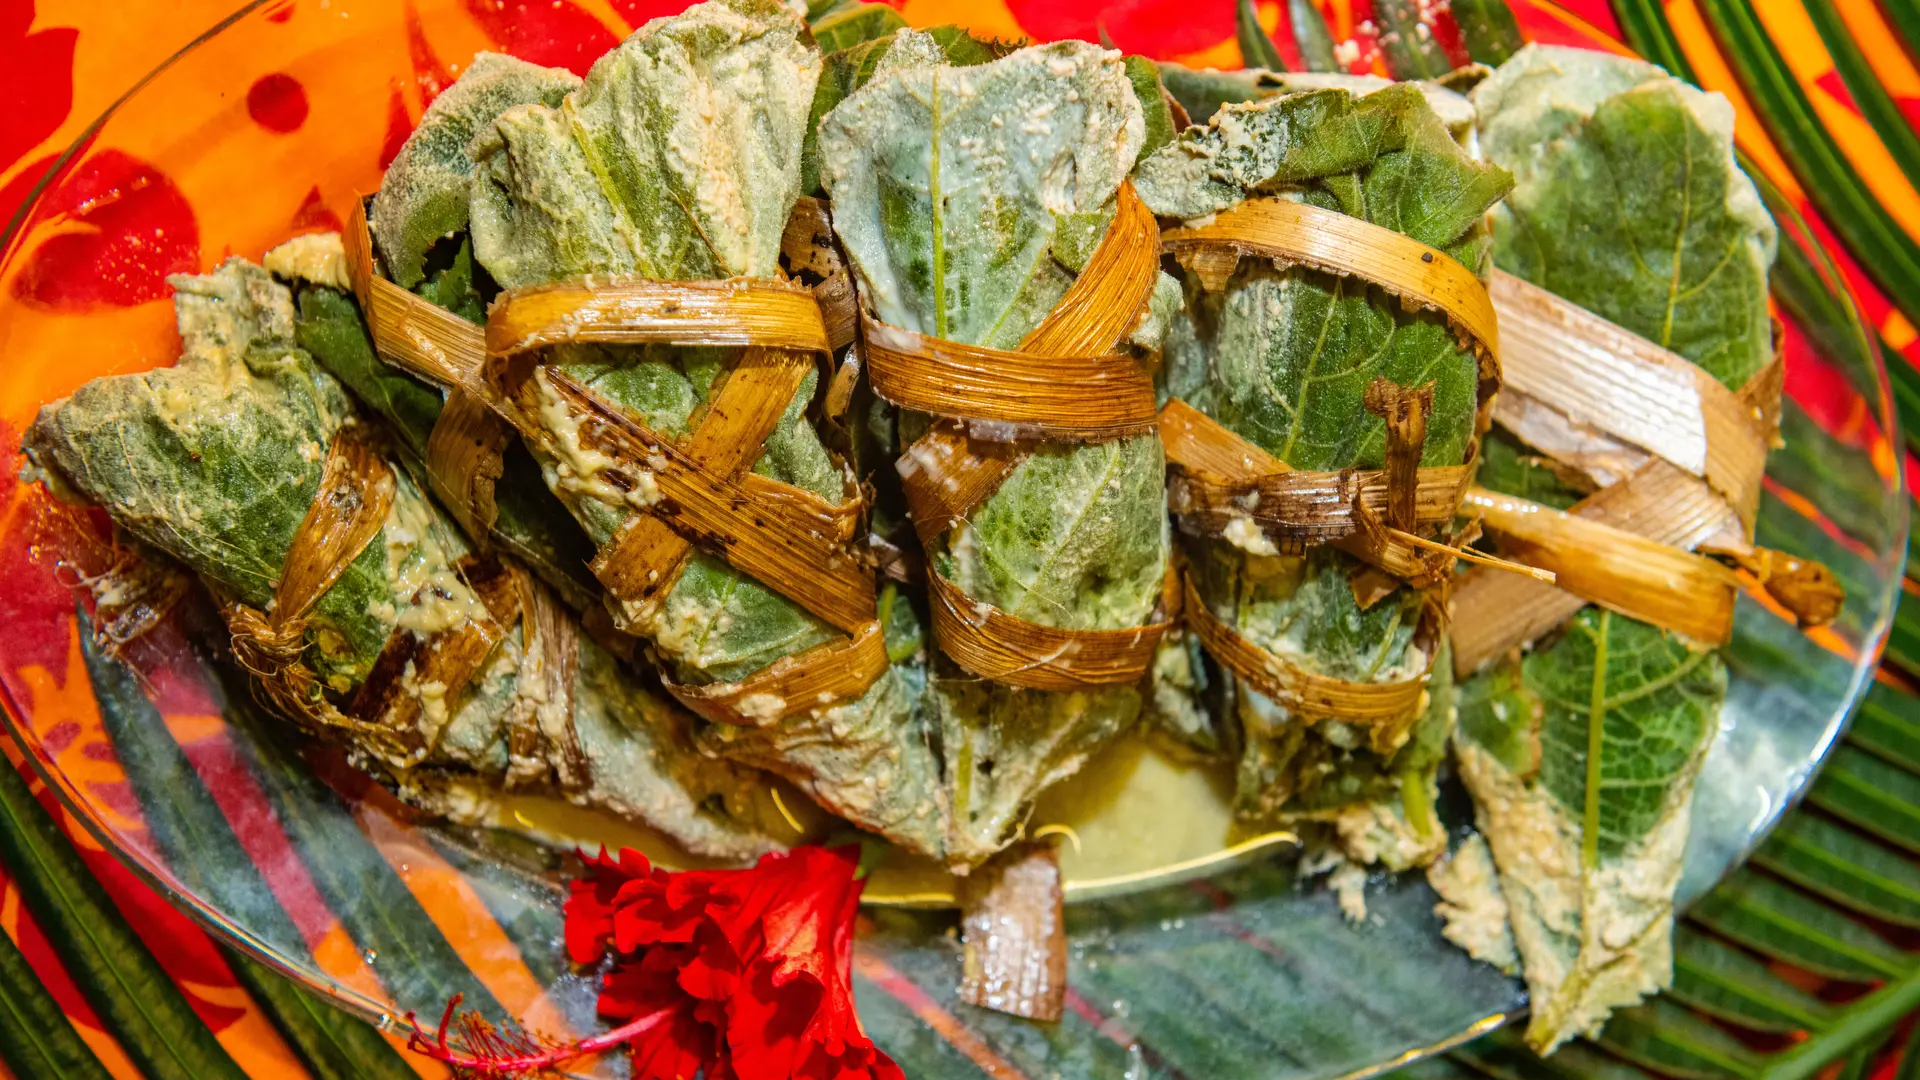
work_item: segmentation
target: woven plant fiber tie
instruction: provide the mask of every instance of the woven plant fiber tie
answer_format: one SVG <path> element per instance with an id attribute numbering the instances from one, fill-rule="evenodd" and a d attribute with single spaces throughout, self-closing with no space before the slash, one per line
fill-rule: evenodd
<path id="1" fill-rule="evenodd" d="M 1528 445 L 1604 486 L 1563 513 L 1487 491 L 1470 498 L 1507 556 L 1560 572 L 1558 587 L 1475 572 L 1464 579 L 1452 598 L 1454 662 L 1463 675 L 1556 629 L 1589 602 L 1655 624 L 1712 648 L 1728 641 L 1739 580 L 1726 565 L 1690 552 L 1700 550 L 1732 560 L 1803 625 L 1818 625 L 1836 616 L 1843 593 L 1826 567 L 1751 544 L 1767 449 L 1777 438 L 1783 364 L 1777 357 L 1737 392 L 1678 355 L 1514 276 L 1496 273 L 1493 290 L 1507 336 L 1506 368 L 1511 392 L 1502 394 L 1494 418 Z"/>
<path id="2" fill-rule="evenodd" d="M 342 240 L 354 290 L 378 353 L 388 362 L 444 390 L 446 399 L 427 441 L 425 469 L 432 491 L 475 543 L 485 548 L 497 513 L 493 487 L 504 469 L 503 456 L 511 429 L 492 409 L 482 375 L 485 345 L 483 329 L 382 277 L 377 271 L 364 200 L 358 202 Z"/>
<path id="3" fill-rule="evenodd" d="M 1418 534 L 1451 523 L 1474 471 L 1480 438 L 1489 426 L 1501 375 L 1497 318 L 1483 282 L 1459 261 L 1404 234 L 1353 217 L 1282 198 L 1255 198 L 1217 215 L 1204 224 L 1167 231 L 1162 245 L 1211 291 L 1223 290 L 1240 259 L 1251 257 L 1353 278 L 1382 289 L 1408 307 L 1440 314 L 1479 363 L 1474 431 L 1462 466 L 1419 466 L 1431 391 L 1377 379 L 1367 387 L 1365 405 L 1386 424 L 1387 452 L 1381 469 L 1322 472 L 1297 471 L 1178 398 L 1160 410 L 1159 425 L 1173 470 L 1169 504 L 1185 532 L 1208 537 L 1228 536 L 1236 521 L 1255 525 L 1275 554 L 1298 555 L 1316 545 L 1333 544 L 1389 575 L 1370 595 L 1390 590 L 1394 577 L 1421 587 L 1447 577 L 1455 552 Z M 1354 682 L 1323 675 L 1255 643 L 1208 608 L 1189 580 L 1184 615 L 1213 658 L 1253 688 L 1309 722 L 1330 717 L 1367 727 L 1372 748 L 1386 754 L 1401 745 L 1422 707 L 1444 620 L 1439 603 L 1425 602 L 1413 647 L 1424 661 L 1410 677 L 1384 682 Z"/>
<path id="4" fill-rule="evenodd" d="M 1423 708 L 1429 674 L 1444 628 L 1441 607 L 1434 602 L 1425 603 L 1410 649 L 1418 650 L 1424 661 L 1417 672 L 1405 678 L 1378 682 L 1349 681 L 1313 672 L 1299 662 L 1266 649 L 1241 634 L 1211 611 L 1188 579 L 1185 588 L 1185 619 L 1209 653 L 1250 687 L 1308 723 L 1330 718 L 1368 728 L 1371 749 L 1384 754 L 1398 749 Z"/>
<path id="5" fill-rule="evenodd" d="M 1121 184 L 1113 220 L 1098 247 L 1052 311 L 1011 351 L 945 341 L 879 322 L 862 312 L 862 350 L 876 394 L 894 405 L 945 418 L 904 452 L 898 464 L 915 529 L 925 546 L 933 550 L 1012 474 L 1036 441 L 1101 442 L 1155 431 L 1154 393 L 1149 369 L 1122 348 L 1150 297 L 1159 271 L 1157 225 L 1129 183 Z M 1143 626 L 1106 630 L 1070 629 L 1029 621 L 975 599 L 929 565 L 933 631 L 941 648 L 959 667 L 988 680 L 1031 689 L 1061 691 L 1137 683 L 1149 669 L 1158 643 L 1172 624 L 1164 597 L 1159 617 Z"/>
<path id="6" fill-rule="evenodd" d="M 1535 401 L 1562 415 L 1561 427 L 1589 439 L 1594 432 L 1641 449 L 1708 483 L 1732 508 L 1750 538 L 1772 433 L 1764 418 L 1769 410 L 1777 412 L 1778 373 L 1770 373 L 1755 385 L 1760 394 L 1735 393 L 1688 360 L 1518 277 L 1496 270 L 1490 290 L 1505 333 L 1504 369 L 1505 389 L 1495 417 L 1525 438 L 1536 433 L 1536 426 L 1520 422 Z M 1558 445 L 1538 448 L 1555 457 L 1568 457 Z M 1756 400 L 1772 386 L 1774 401 Z"/>
<path id="7" fill-rule="evenodd" d="M 577 457 L 545 419 L 557 407 L 577 434 L 578 449 L 598 463 L 594 475 L 579 477 L 637 511 L 591 564 L 631 626 L 658 608 L 696 547 L 711 552 L 850 637 L 781 661 L 742 681 L 700 687 L 667 680 L 668 688 L 694 712 L 717 722 L 758 725 L 814 711 L 861 694 L 887 667 L 884 643 L 875 625 L 872 570 L 854 548 L 865 502 L 852 487 L 840 504 L 749 471 L 791 399 L 830 344 L 814 293 L 782 282 L 758 280 L 683 282 L 588 278 L 509 291 L 497 300 L 488 314 L 485 378 L 505 412 L 522 434 L 564 465 Z M 575 342 L 737 346 L 743 350 L 685 437 L 675 440 L 652 430 L 559 368 L 538 362 L 539 349 Z"/>
<path id="8" fill-rule="evenodd" d="M 505 637 L 522 610 L 513 578 L 525 572 L 486 558 L 465 557 L 454 568 L 483 604 L 486 614 L 427 637 L 396 624 L 346 711 L 333 706 L 304 656 L 309 612 L 382 529 L 395 497 L 395 476 L 358 424 L 348 424 L 331 439 L 317 492 L 290 543 L 269 615 L 237 602 L 222 607 L 237 661 L 251 673 L 269 704 L 313 732 L 342 731 L 352 734 L 393 767 L 404 769 L 418 763 L 432 751 L 440 732 L 421 734 L 422 701 L 406 684 L 438 683 L 448 701 L 457 700 Z M 571 684 L 565 688 L 566 722 L 571 724 Z"/>
<path id="9" fill-rule="evenodd" d="M 1178 399 L 1162 409 L 1159 421 L 1169 460 L 1177 466 L 1169 502 L 1187 532 L 1217 536 L 1237 517 L 1251 519 L 1281 553 L 1297 554 L 1314 545 L 1332 543 L 1398 577 L 1422 584 L 1444 568 L 1446 556 L 1418 543 L 1418 538 L 1373 529 L 1368 516 L 1380 518 L 1404 534 L 1450 521 L 1473 474 L 1479 439 L 1490 423 L 1501 376 L 1497 319 L 1485 286 L 1467 267 L 1440 251 L 1390 229 L 1332 211 L 1282 198 L 1255 198 L 1214 216 L 1207 224 L 1164 232 L 1162 246 L 1196 274 L 1208 290 L 1222 289 L 1241 257 L 1252 257 L 1357 278 L 1386 291 L 1408 306 L 1441 314 L 1480 361 L 1474 433 L 1464 465 L 1419 467 L 1405 458 L 1383 470 L 1296 471 Z"/>
<path id="10" fill-rule="evenodd" d="M 427 473 L 436 494 L 477 542 L 483 544 L 496 514 L 492 492 L 512 425 L 537 442 L 544 434 L 487 380 L 514 356 L 570 341 L 693 343 L 748 347 L 682 448 L 638 425 L 559 372 L 551 372 L 553 392 L 590 417 L 583 423 L 631 452 L 615 475 L 637 484 L 657 457 L 673 472 L 660 493 L 686 485 L 689 529 L 730 563 L 771 585 L 794 584 L 788 596 L 853 637 L 810 652 L 819 671 L 811 675 L 792 663 L 743 681 L 704 687 L 674 685 L 676 696 L 706 718 L 735 723 L 765 722 L 860 694 L 887 666 L 883 640 L 865 631 L 872 618 L 872 581 L 844 551 L 858 524 L 864 504 L 853 498 L 836 507 L 809 493 L 746 473 L 815 355 L 834 346 L 815 297 L 851 292 L 847 273 L 816 250 L 826 213 L 816 201 L 802 200 L 782 237 L 790 258 L 826 279 L 812 294 L 776 283 L 607 281 L 587 279 L 519 290 L 490 313 L 489 327 L 478 327 L 378 275 L 363 201 L 345 237 L 349 267 L 376 346 L 384 360 L 446 390 L 446 403 L 427 444 Z M 642 513 L 598 556 L 592 569 L 626 607 L 642 609 L 667 594 L 694 544 L 656 517 Z M 562 753 L 559 781 L 568 790 L 585 783 L 585 761 L 572 738 L 570 707 L 562 725 L 549 710 L 518 728 L 525 743 L 536 726 Z M 851 338 L 851 310 L 839 303 L 841 334 Z M 567 645 L 546 661 L 547 672 L 564 668 Z M 790 545 L 764 535 L 770 529 L 795 530 Z M 735 707 L 748 698 L 760 706 L 751 717 Z M 497 360 L 489 368 L 490 334 Z M 775 700 L 792 708 L 766 709 Z"/>

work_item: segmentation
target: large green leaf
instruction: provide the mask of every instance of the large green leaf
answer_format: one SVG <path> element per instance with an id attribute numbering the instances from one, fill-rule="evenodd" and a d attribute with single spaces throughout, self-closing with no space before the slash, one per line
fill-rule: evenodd
<path id="1" fill-rule="evenodd" d="M 1875 681 L 1869 688 L 1848 732 L 1848 741 L 1911 773 L 1920 773 L 1920 699 Z"/>
<path id="2" fill-rule="evenodd" d="M 110 1075 L 80 1036 L 11 937 L 0 932 L 0 1060 L 14 1077 L 54 1080 L 109 1080 Z"/>
<path id="3" fill-rule="evenodd" d="M 1869 981 L 1906 974 L 1914 961 L 1874 932 L 1803 893 L 1753 870 L 1742 868 L 1689 910 L 1689 916 L 1720 934 L 1765 955 L 1835 979 Z"/>
<path id="4" fill-rule="evenodd" d="M 219 594 L 265 610 L 319 485 L 329 442 L 342 427 L 359 422 L 343 388 L 294 343 L 295 321 L 290 291 L 260 267 L 235 259 L 208 276 L 173 279 L 187 354 L 177 367 L 94 380 L 46 410 L 27 435 L 33 454 L 136 535 L 197 573 Z M 698 754 L 692 744 L 692 717 L 626 670 L 601 646 L 581 637 L 571 726 L 592 769 L 580 800 L 656 826 L 692 850 L 723 858 L 749 858 L 768 846 L 753 824 L 749 779 L 741 770 Z M 383 526 L 314 607 L 305 658 L 322 676 L 313 699 L 346 709 L 396 631 L 422 638 L 486 613 L 462 560 L 469 549 L 457 526 L 428 499 L 405 468 L 391 467 L 394 495 Z M 400 679 L 394 696 L 411 694 L 418 705 L 409 719 L 425 755 L 347 733 L 340 739 L 380 766 L 403 796 L 432 810 L 455 805 L 508 773 L 510 728 L 530 689 L 521 684 L 526 630 L 515 625 L 477 677 L 451 702 L 412 677 Z M 542 739 L 541 753 L 558 752 L 558 740 Z"/>
<path id="5" fill-rule="evenodd" d="M 1830 1025 L 1836 1008 L 1788 982 L 1752 955 L 1685 924 L 1676 929 L 1674 937 L 1674 981 L 1667 993 L 1676 1000 L 1709 1015 L 1757 1031 L 1782 1033 L 1800 1030 L 1818 1030 Z"/>
<path id="6" fill-rule="evenodd" d="M 1846 244 L 1864 270 L 1884 288 L 1897 306 L 1909 313 L 1920 312 L 1920 250 L 1866 186 L 1857 168 L 1842 154 L 1761 23 L 1752 5 L 1741 0 L 1703 0 L 1699 8 L 1766 128 L 1814 204 Z"/>
<path id="7" fill-rule="evenodd" d="M 1249 258 L 1216 293 L 1196 277 L 1187 281 L 1188 311 L 1174 321 L 1166 351 L 1168 390 L 1295 468 L 1328 469 L 1377 465 L 1384 452 L 1384 425 L 1364 407 L 1364 390 L 1377 378 L 1434 391 L 1423 460 L 1438 465 L 1462 460 L 1472 427 L 1478 366 L 1439 318 L 1406 311 L 1395 297 L 1349 279 Z M 1485 211 L 1508 189 L 1507 173 L 1469 158 L 1416 86 L 1398 84 L 1366 94 L 1326 88 L 1226 105 L 1140 165 L 1135 182 L 1150 207 L 1163 216 L 1197 217 L 1278 191 L 1403 233 L 1446 251 L 1477 271 L 1486 269 Z M 1406 589 L 1361 610 L 1349 582 L 1353 560 L 1330 550 L 1290 559 L 1221 542 L 1196 541 L 1189 553 L 1197 588 L 1215 613 L 1256 642 L 1315 672 L 1349 680 L 1382 681 L 1408 678 L 1430 657 L 1409 653 L 1423 598 Z M 1359 857 L 1398 866 L 1427 861 L 1438 851 L 1437 839 L 1406 819 L 1405 807 L 1425 804 L 1434 754 L 1399 760 L 1374 752 L 1364 731 L 1336 722 L 1304 726 L 1285 709 L 1251 692 L 1235 690 L 1227 706 L 1245 733 L 1235 804 L 1246 819 L 1372 817 L 1388 842 Z M 1419 733 L 1443 737 L 1450 720 L 1439 698 Z"/>
<path id="8" fill-rule="evenodd" d="M 246 1073 L 236 1065 L 125 919 L 11 763 L 0 762 L 0 863 L 8 867 L 21 899 L 106 1029 L 115 1036 L 136 1066 L 151 1080 L 246 1080 Z"/>
<path id="9" fill-rule="evenodd" d="M 1920 776 L 1846 744 L 1836 749 L 1809 791 L 1808 802 L 1859 828 L 1911 852 L 1920 853 Z"/>
<path id="10" fill-rule="evenodd" d="M 809 194 L 820 194 L 820 168 L 818 142 L 819 122 L 850 94 L 870 81 L 899 35 L 894 32 L 830 52 L 824 57 L 821 76 L 815 88 L 802 155 L 802 190 Z M 924 31 L 941 49 L 947 63 L 962 66 L 984 63 L 1007 54 L 1013 47 L 997 42 L 978 39 L 958 27 L 942 26 Z M 1169 111 L 1166 118 L 1170 130 L 1172 117 Z"/>
<path id="11" fill-rule="evenodd" d="M 1459 762 L 1501 874 L 1534 1004 L 1529 1041 L 1543 1049 L 1585 1029 L 1615 1006 L 1631 1003 L 1665 984 L 1668 935 L 1693 782 L 1715 733 L 1726 678 L 1720 659 L 1656 628 L 1601 609 L 1585 608 L 1557 640 L 1528 654 L 1517 671 L 1496 669 L 1469 682 L 1463 693 Z M 1595 910 L 1609 913 L 1603 921 L 1587 916 Z"/>
<path id="12" fill-rule="evenodd" d="M 529 106 L 503 114 L 472 146 L 478 167 L 470 205 L 475 256 L 503 287 L 537 284 L 584 274 L 628 273 L 664 280 L 770 277 L 777 272 L 781 236 L 802 183 L 803 151 L 822 61 L 795 14 L 773 0 L 715 0 L 653 23 L 595 62 L 582 86 L 557 107 Z M 930 782 L 939 772 L 919 726 L 914 691 L 894 668 L 858 699 L 811 716 L 753 731 L 705 730 L 707 750 L 782 773 L 839 815 L 925 853 L 941 853 L 945 821 Z M 623 608 L 627 629 L 651 637 L 655 653 L 684 681 L 734 680 L 842 635 L 772 589 L 702 551 L 689 559 L 658 608 Z M 581 346 L 553 349 L 554 362 L 610 403 L 669 438 L 684 436 L 735 354 L 723 348 Z M 581 448 L 576 425 L 552 422 L 538 449 L 550 483 L 596 544 L 607 545 L 639 510 L 595 477 L 606 459 Z M 770 434 L 754 471 L 837 502 L 845 495 L 843 477 L 806 414 L 818 383 L 809 375 Z M 542 415 L 566 416 L 558 404 Z"/>
<path id="13" fill-rule="evenodd" d="M 810 21 L 809 28 L 821 52 L 830 54 L 887 36 L 908 26 L 907 22 L 894 8 L 879 3 L 848 4 L 820 18 Z"/>
<path id="14" fill-rule="evenodd" d="M 26 449 L 39 463 L 112 512 L 133 535 L 175 557 L 230 598 L 264 611 L 272 598 L 290 543 L 319 486 L 326 446 L 353 410 L 339 384 L 317 370 L 295 343 L 291 295 L 261 268 L 234 258 L 209 275 L 171 278 L 184 353 L 176 366 L 95 380 L 44 409 L 26 435 Z M 455 532 L 426 530 L 406 545 L 383 529 L 312 608 L 308 658 L 336 691 L 353 690 L 365 677 L 403 611 L 414 606 L 419 582 L 402 583 L 389 574 L 388 543 L 397 547 L 395 564 L 417 560 L 422 577 L 454 579 L 451 565 L 466 549 Z M 389 520 L 436 519 L 417 488 L 401 479 Z M 478 603 L 469 589 L 452 580 L 452 604 Z"/>
<path id="15" fill-rule="evenodd" d="M 1493 212 L 1499 266 L 1684 356 L 1736 389 L 1773 359 L 1766 279 L 1776 246 L 1776 227 L 1734 157 L 1732 111 L 1723 99 L 1710 97 L 1644 63 L 1584 50 L 1532 46 L 1518 54 L 1474 90 L 1483 152 L 1515 173 L 1515 192 Z"/>
<path id="16" fill-rule="evenodd" d="M 1722 1076 L 1751 1077 L 1759 1071 L 1761 1057 L 1723 1030 L 1664 999 L 1656 998 L 1647 1003 L 1616 1010 L 1596 1040 L 1600 1045 L 1633 1062 L 1667 1075 L 1695 1080 L 1719 1080 Z"/>
<path id="17" fill-rule="evenodd" d="M 533 103 L 556 104 L 581 81 L 565 69 L 540 67 L 501 53 L 479 52 L 454 84 L 432 100 L 411 136 L 389 166 L 371 212 L 371 226 L 388 275 L 409 290 L 421 286 L 430 274 L 429 254 L 445 239 L 463 234 L 468 226 L 469 190 L 475 167 L 467 152 L 472 139 L 510 107 Z"/>
<path id="18" fill-rule="evenodd" d="M 1810 812 L 1800 812 L 1785 818 L 1753 857 L 1753 862 L 1847 909 L 1887 922 L 1910 926 L 1920 925 L 1920 866 L 1878 842 Z"/>

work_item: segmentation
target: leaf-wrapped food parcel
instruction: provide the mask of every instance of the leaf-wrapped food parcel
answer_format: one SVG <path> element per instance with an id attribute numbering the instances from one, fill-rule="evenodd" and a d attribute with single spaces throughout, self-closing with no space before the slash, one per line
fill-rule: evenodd
<path id="1" fill-rule="evenodd" d="M 274 258 L 287 244 L 269 253 L 265 264 L 279 276 L 296 282 L 296 340 L 323 369 L 340 381 L 361 404 L 384 420 L 394 439 L 393 449 L 418 480 L 426 475 L 430 438 L 445 406 L 444 392 L 378 359 L 363 314 L 351 294 L 291 262 Z M 513 442 L 504 449 L 503 470 L 492 488 L 496 514 L 488 539 L 527 566 L 578 612 L 599 603 L 600 588 L 587 567 L 593 556 L 592 545 L 544 481 L 537 465 L 524 448 Z M 433 280 L 461 296 L 469 292 L 471 261 L 463 246 L 454 262 Z M 313 248 L 342 249 L 337 233 L 299 238 Z"/>
<path id="2" fill-rule="evenodd" d="M 184 354 L 176 367 L 97 379 L 41 411 L 24 444 L 35 462 L 108 511 L 120 528 L 187 565 L 224 601 L 269 608 L 300 525 L 319 488 L 329 445 L 343 426 L 360 423 L 344 390 L 297 345 L 290 292 L 259 267 L 233 258 L 208 276 L 172 278 Z M 739 858 L 769 846 L 750 817 L 750 774 L 694 753 L 689 716 L 649 690 L 584 636 L 578 643 L 571 729 L 595 767 L 591 783 L 575 796 L 644 820 L 698 852 Z M 331 700 L 347 711 L 396 633 L 422 641 L 490 616 L 473 580 L 466 541 L 402 469 L 395 469 L 394 501 L 378 532 L 311 609 L 302 654 Z M 472 809 L 509 771 L 509 728 L 544 705 L 522 619 L 488 654 L 465 689 L 456 695 L 410 666 L 395 682 L 392 700 L 410 698 L 422 754 L 396 760 L 374 743 L 348 738 L 355 757 L 392 775 L 402 794 L 443 810 Z"/>
<path id="3" fill-rule="evenodd" d="M 1062 299 L 1116 214 L 1116 197 L 1145 137 L 1141 109 L 1120 55 L 1075 41 L 1032 47 L 977 66 L 949 66 L 937 41 L 919 32 L 900 32 L 870 81 L 827 115 L 819 131 L 822 179 L 834 203 L 834 226 L 853 264 L 865 303 L 880 321 L 937 338 L 1004 349 L 1016 347 Z M 1030 622 L 1072 629 L 1118 629 L 1147 623 L 1159 597 L 1168 554 L 1161 445 L 1151 433 L 1088 446 L 1040 441 L 966 520 L 928 548 L 928 561 L 970 598 Z M 952 819 L 948 861 L 963 865 L 985 858 L 1015 837 L 1039 791 L 1068 775 L 1138 717 L 1141 694 L 1131 686 L 1095 686 L 1071 693 L 1015 688 L 949 671 L 934 683 Z M 927 418 L 909 415 L 902 426 L 918 435 Z"/>
<path id="4" fill-rule="evenodd" d="M 1409 388 L 1433 387 L 1422 466 L 1456 465 L 1466 459 L 1474 432 L 1479 366 L 1445 321 L 1359 280 L 1243 257 L 1217 291 L 1200 273 L 1188 273 L 1187 307 L 1168 335 L 1166 389 L 1293 469 L 1317 470 L 1380 467 L 1385 451 L 1385 423 L 1365 407 L 1366 388 L 1378 378 Z M 1485 213 L 1512 184 L 1504 170 L 1469 158 L 1415 85 L 1394 83 L 1359 97 L 1343 88 L 1324 88 L 1225 106 L 1139 165 L 1135 184 L 1156 214 L 1185 219 L 1204 217 L 1262 196 L 1296 200 L 1366 220 L 1442 250 L 1481 276 L 1489 269 Z M 1431 823 L 1430 790 L 1439 755 L 1426 750 L 1442 738 L 1452 713 L 1432 687 L 1424 719 L 1383 753 L 1364 728 L 1335 717 L 1310 723 L 1230 678 L 1226 698 L 1244 737 L 1236 806 L 1249 820 L 1333 820 L 1355 856 L 1402 866 L 1427 861 L 1443 849 L 1444 835 Z M 1352 682 L 1401 682 L 1429 669 L 1432 657 L 1414 641 L 1425 597 L 1404 587 L 1361 603 L 1358 561 L 1331 548 L 1283 556 L 1250 520 L 1223 539 L 1193 539 L 1189 567 L 1200 598 L 1219 619 L 1256 644 L 1313 673 Z"/>
<path id="5" fill-rule="evenodd" d="M 1720 657 L 1662 629 L 1589 606 L 1558 634 L 1517 661 L 1508 658 L 1463 683 L 1456 752 L 1499 872 L 1533 1005 L 1527 1040 L 1541 1052 L 1599 1026 L 1611 1011 L 1665 987 L 1671 979 L 1672 903 L 1688 831 L 1693 782 L 1716 733 L 1727 678 Z M 1529 45 L 1475 90 L 1481 145 L 1490 158 L 1514 170 L 1518 187 L 1495 215 L 1496 264 L 1691 360 L 1736 389 L 1772 361 L 1766 278 L 1775 248 L 1775 227 L 1734 158 L 1729 105 L 1637 60 Z M 1546 461 L 1498 430 L 1484 447 L 1481 484 L 1563 509 L 1586 495 L 1596 479 Z"/>
<path id="6" fill-rule="evenodd" d="M 556 106 L 524 105 L 504 111 L 472 144 L 476 168 L 469 201 L 475 255 L 501 287 L 513 288 L 590 275 L 622 274 L 669 281 L 775 276 L 784 226 L 799 194 L 802 148 L 821 60 L 796 16 L 774 0 L 713 0 L 645 26 L 593 65 L 581 87 Z M 755 728 L 710 724 L 700 735 L 709 751 L 786 775 L 835 813 L 917 850 L 939 853 L 944 820 L 925 725 L 909 681 L 891 669 L 858 698 Z M 677 681 L 699 684 L 745 679 L 781 659 L 842 638 L 839 631 L 713 554 L 695 551 L 660 604 L 616 606 L 628 629 L 645 635 Z M 741 350 L 712 347 L 579 345 L 548 349 L 547 361 L 647 428 L 676 440 L 689 434 Z M 580 445 L 578 425 L 543 371 L 532 382 L 547 398 L 538 453 L 549 484 L 603 549 L 640 510 L 597 477 L 607 458 Z M 838 503 L 847 493 L 844 473 L 826 450 L 806 413 L 818 380 L 809 374 L 776 424 L 753 471 Z"/>

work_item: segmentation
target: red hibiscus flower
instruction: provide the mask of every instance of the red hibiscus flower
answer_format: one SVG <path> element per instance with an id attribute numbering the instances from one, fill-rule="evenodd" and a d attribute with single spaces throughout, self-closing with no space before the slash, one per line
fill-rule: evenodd
<path id="1" fill-rule="evenodd" d="M 902 1071 L 866 1037 L 854 1009 L 850 974 L 853 927 L 861 888 L 854 849 L 805 848 L 764 857 L 750 870 L 666 872 L 631 850 L 589 859 L 590 874 L 573 884 L 565 919 L 566 948 L 575 964 L 590 965 L 612 956 L 599 1001 L 601 1015 L 622 1025 L 578 1044 L 542 1045 L 521 1037 L 502 1037 L 469 1020 L 462 1029 L 473 1052 L 456 1053 L 448 1047 L 445 1019 L 437 1041 L 416 1030 L 413 1048 L 472 1072 L 525 1075 L 590 1052 L 626 1044 L 636 1080 L 680 1080 L 702 1074 L 709 1080 L 904 1080 Z"/>

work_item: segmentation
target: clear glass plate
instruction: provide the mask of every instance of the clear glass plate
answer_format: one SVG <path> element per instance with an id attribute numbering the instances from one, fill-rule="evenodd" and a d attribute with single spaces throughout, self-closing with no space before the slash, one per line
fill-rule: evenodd
<path id="1" fill-rule="evenodd" d="M 104 661 L 91 642 L 85 579 L 112 561 L 98 517 L 60 509 L 18 481 L 17 436 L 39 408 L 95 376 L 166 364 L 178 351 L 163 274 L 206 269 L 230 252 L 255 257 L 293 233 L 337 227 L 446 77 L 444 64 L 489 47 L 579 68 L 614 42 L 617 4 L 471 0 L 261 0 L 231 18 L 143 80 L 89 129 L 0 239 L 0 443 L 13 458 L 0 482 L 0 688 L 8 725 L 51 786 L 99 840 L 210 927 L 307 985 L 376 1020 L 437 1016 L 450 997 L 556 1035 L 594 1029 L 592 980 L 568 970 L 559 939 L 566 856 L 507 832 L 424 822 L 324 751 L 295 742 L 198 648 L 192 607 L 129 647 L 127 667 Z M 1073 904 L 1069 1011 L 1060 1024 L 1036 1025 L 960 1004 L 950 913 L 869 906 L 856 950 L 856 992 L 867 1029 L 912 1077 L 1320 1077 L 1364 1074 L 1479 1034 L 1525 1008 L 1521 984 L 1463 956 L 1441 938 L 1423 878 L 1378 876 L 1367 888 L 1368 920 L 1351 925 L 1324 889 L 1297 880 L 1289 855 L 1261 849 L 1203 875 Z M 1849 606 L 1834 628 L 1803 635 L 1758 603 L 1742 599 L 1729 658 L 1734 677 L 1719 739 L 1700 782 L 1682 900 L 1698 896 L 1745 856 L 1807 783 L 1870 679 L 1902 576 L 1907 512 L 1887 383 L 1872 342 L 1805 227 L 1774 200 L 1798 273 L 1776 276 L 1790 353 L 1788 448 L 1773 455 L 1761 521 L 1762 542 L 1822 559 L 1848 584 Z M 1471 820 L 1456 791 L 1447 820 Z"/>

